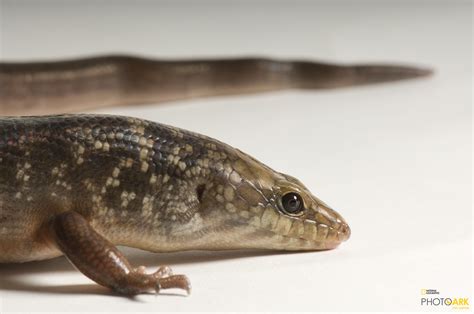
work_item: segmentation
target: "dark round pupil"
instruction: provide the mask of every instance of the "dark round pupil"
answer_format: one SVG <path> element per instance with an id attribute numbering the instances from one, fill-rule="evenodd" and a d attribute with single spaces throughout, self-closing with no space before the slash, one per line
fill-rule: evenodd
<path id="1" fill-rule="evenodd" d="M 300 212 L 303 208 L 302 208 L 303 203 L 300 196 L 298 194 L 294 193 L 288 193 L 283 196 L 282 200 L 282 204 L 285 210 L 289 213 L 296 213 Z"/>

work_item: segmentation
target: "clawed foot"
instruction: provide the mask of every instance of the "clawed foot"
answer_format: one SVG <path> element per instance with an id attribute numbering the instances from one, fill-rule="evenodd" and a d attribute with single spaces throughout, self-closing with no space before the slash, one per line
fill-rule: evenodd
<path id="1" fill-rule="evenodd" d="M 156 293 L 166 289 L 171 289 L 175 288 L 185 290 L 188 296 L 191 292 L 191 285 L 189 279 L 184 275 L 173 275 L 172 269 L 168 266 L 161 266 L 157 271 L 152 274 L 147 275 L 145 272 L 147 268 L 144 266 L 140 266 L 135 269 L 136 272 L 147 276 L 152 276 L 155 283 L 154 289 Z"/>

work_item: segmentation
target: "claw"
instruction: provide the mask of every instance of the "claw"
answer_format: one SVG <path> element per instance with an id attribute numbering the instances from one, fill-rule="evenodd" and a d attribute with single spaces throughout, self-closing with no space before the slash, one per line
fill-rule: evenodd
<path id="1" fill-rule="evenodd" d="M 162 289 L 170 289 L 174 288 L 181 289 L 186 291 L 187 295 L 190 295 L 191 291 L 191 284 L 187 276 L 183 275 L 170 275 L 172 276 L 161 278 L 159 278 L 157 282 L 157 291 L 161 290 Z"/>
<path id="2" fill-rule="evenodd" d="M 157 278 L 157 279 L 165 277 L 169 277 L 169 276 L 173 275 L 173 273 L 172 269 L 168 266 L 161 266 L 154 274 L 153 272 L 153 277 Z"/>
<path id="3" fill-rule="evenodd" d="M 146 267 L 144 266 L 140 266 L 134 269 L 135 271 L 136 272 L 140 274 L 145 274 L 146 270 Z"/>

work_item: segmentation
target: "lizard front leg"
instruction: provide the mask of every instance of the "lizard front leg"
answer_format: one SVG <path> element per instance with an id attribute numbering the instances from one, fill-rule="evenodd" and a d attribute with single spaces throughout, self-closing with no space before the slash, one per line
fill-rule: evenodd
<path id="1" fill-rule="evenodd" d="M 67 211 L 54 217 L 49 226 L 49 234 L 52 240 L 75 267 L 88 277 L 99 284 L 110 288 L 119 293 L 130 295 L 151 292 L 157 293 L 163 289 L 177 288 L 185 290 L 189 294 L 191 287 L 187 277 L 183 275 L 173 275 L 169 267 L 162 267 L 152 274 L 146 274 L 143 266 L 133 268 L 123 254 L 110 242 L 95 231 L 83 216 L 73 211 Z"/>

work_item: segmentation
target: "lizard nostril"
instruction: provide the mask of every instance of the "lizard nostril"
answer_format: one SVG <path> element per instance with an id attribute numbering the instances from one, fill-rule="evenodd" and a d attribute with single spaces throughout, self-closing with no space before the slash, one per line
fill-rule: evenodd
<path id="1" fill-rule="evenodd" d="M 344 222 L 339 229 L 338 236 L 339 234 L 339 238 L 341 241 L 345 241 L 350 238 L 351 232 L 350 227 L 346 224 Z"/>

